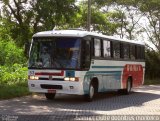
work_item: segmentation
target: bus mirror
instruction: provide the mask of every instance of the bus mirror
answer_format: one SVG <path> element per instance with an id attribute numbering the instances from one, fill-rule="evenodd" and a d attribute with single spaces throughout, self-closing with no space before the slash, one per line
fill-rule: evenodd
<path id="1" fill-rule="evenodd" d="M 28 42 L 26 43 L 25 44 L 24 53 L 26 57 L 29 57 L 29 53 L 30 43 Z"/>

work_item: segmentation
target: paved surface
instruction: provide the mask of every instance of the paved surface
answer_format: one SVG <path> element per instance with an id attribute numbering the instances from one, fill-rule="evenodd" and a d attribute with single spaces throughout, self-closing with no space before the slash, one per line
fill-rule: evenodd
<path id="1" fill-rule="evenodd" d="M 115 93 L 117 92 L 104 93 L 96 95 L 96 97 L 93 102 L 85 102 L 82 96 L 60 95 L 56 95 L 56 96 L 55 100 L 51 101 L 45 99 L 44 95 L 39 95 L 29 96 L 7 100 L 1 100 L 0 103 L 0 114 L 4 116 L 4 115 L 8 114 L 9 115 L 48 115 L 52 116 L 54 115 L 62 117 L 64 116 L 79 115 L 160 115 L 160 85 L 154 86 L 156 85 L 151 85 L 149 86 L 144 86 L 134 89 L 132 93 L 129 95 L 122 95 Z M 36 118 L 38 117 L 32 116 L 32 120 L 36 120 L 34 119 L 41 120 Z"/>

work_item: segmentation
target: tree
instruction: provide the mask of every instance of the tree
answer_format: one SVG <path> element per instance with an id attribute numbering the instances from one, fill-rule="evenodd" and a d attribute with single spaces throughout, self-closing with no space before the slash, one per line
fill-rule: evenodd
<path id="1" fill-rule="evenodd" d="M 91 31 L 94 31 L 109 35 L 112 35 L 117 32 L 117 28 L 120 26 L 119 23 L 112 22 L 110 19 L 117 17 L 118 17 L 118 16 L 117 12 L 110 12 L 106 13 L 99 9 L 95 3 L 94 5 L 94 1 L 92 1 L 93 3 L 92 2 L 91 13 Z M 86 1 L 82 1 L 79 5 L 79 7 L 80 11 L 77 13 L 77 17 L 74 18 L 75 21 L 74 22 L 69 24 L 68 26 L 81 27 L 79 28 L 87 29 L 87 10 L 88 8 L 87 3 Z"/>
<path id="2" fill-rule="evenodd" d="M 160 78 L 159 72 L 160 74 L 160 67 L 159 69 L 160 65 L 159 63 L 160 61 L 160 54 L 154 51 L 148 50 L 147 48 L 146 53 L 146 57 L 145 55 L 146 61 L 146 72 L 145 73 L 147 74 L 145 74 L 147 78 L 153 79 L 158 78 Z"/>
<path id="3" fill-rule="evenodd" d="M 138 24 L 141 19 L 144 15 L 142 14 L 141 13 L 137 6 L 137 0 L 131 0 L 133 1 L 125 0 L 109 0 L 105 1 L 105 0 L 100 1 L 96 0 L 94 1 L 98 4 L 99 8 L 107 8 L 105 9 L 106 11 L 104 12 L 111 12 L 115 11 L 117 16 L 118 17 L 113 17 L 112 20 L 114 23 L 118 23 L 119 25 L 117 32 L 115 35 L 119 35 L 121 39 L 122 38 L 127 38 L 131 40 L 136 38 L 137 34 L 140 34 L 142 30 L 140 27 L 140 30 Z"/>
<path id="4" fill-rule="evenodd" d="M 160 4 L 159 0 L 110 0 L 104 1 L 106 0 L 100 0 L 102 1 L 94 0 L 103 7 L 108 5 L 112 6 L 113 9 L 116 6 L 120 7 L 121 12 L 125 14 L 126 18 L 130 17 L 130 21 L 127 22 L 130 24 L 122 24 L 124 29 L 125 29 L 124 33 L 128 32 L 129 36 L 127 36 L 131 39 L 133 35 L 140 34 L 144 33 L 145 32 L 148 37 L 148 41 L 150 41 L 156 48 L 160 53 Z M 144 18 L 143 23 L 143 24 L 138 21 L 142 18 Z M 123 10 L 123 8 L 128 8 L 125 10 Z M 136 33 L 135 30 L 138 30 Z M 128 14 L 125 13 L 129 12 L 128 13 Z M 122 31 L 121 34 L 123 34 Z M 123 20 L 122 23 L 124 22 Z M 123 19 L 123 16 L 122 17 Z M 145 23 L 147 24 L 144 24 Z M 138 28 L 140 29 L 137 29 Z"/>
<path id="5" fill-rule="evenodd" d="M 69 22 L 72 17 L 78 9 L 75 5 L 75 0 L 46 0 L 48 1 L 40 0 L 1 0 L 1 1 L 3 4 L 3 12 L 2 16 L 5 21 L 9 23 L 13 23 L 15 24 L 11 27 L 11 31 L 13 39 L 15 39 L 18 44 L 18 45 L 23 46 L 25 42 L 28 42 L 32 35 L 34 33 L 38 31 L 53 29 L 56 26 L 62 26 L 64 23 Z"/>
<path id="6" fill-rule="evenodd" d="M 2 24 L 5 26 L 6 26 L 10 25 L 10 29 L 11 35 L 13 39 L 16 39 L 16 43 L 21 46 L 30 38 L 31 34 L 30 27 L 29 29 L 29 24 L 32 13 L 29 9 L 24 6 L 28 4 L 28 1 L 26 0 L 17 0 L 19 1 L 15 0 L 11 1 L 7 0 L 1 0 L 3 4 L 3 12 L 2 16 L 4 21 L 6 22 Z M 11 23 L 13 24 L 10 24 Z"/>
<path id="7" fill-rule="evenodd" d="M 148 26 L 142 26 L 140 27 L 143 27 L 144 30 L 148 36 L 148 40 L 154 45 L 159 52 L 160 54 L 160 4 L 159 0 L 141 0 L 141 4 L 139 4 L 139 9 L 140 9 L 142 13 L 144 13 L 148 21 L 147 20 L 146 25 L 148 24 Z"/>

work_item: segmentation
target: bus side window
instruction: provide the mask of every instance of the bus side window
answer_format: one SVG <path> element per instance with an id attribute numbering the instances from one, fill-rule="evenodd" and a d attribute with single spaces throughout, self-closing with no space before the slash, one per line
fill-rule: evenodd
<path id="1" fill-rule="evenodd" d="M 136 46 L 136 59 L 140 60 L 141 58 L 141 47 L 140 46 Z"/>
<path id="2" fill-rule="evenodd" d="M 113 58 L 118 59 L 120 58 L 120 42 L 113 42 Z"/>
<path id="3" fill-rule="evenodd" d="M 130 56 L 131 60 L 135 60 L 136 56 L 136 46 L 134 45 L 130 45 Z"/>
<path id="4" fill-rule="evenodd" d="M 145 58 L 145 49 L 142 45 L 141 49 L 141 53 L 143 61 Z"/>
<path id="5" fill-rule="evenodd" d="M 130 52 L 129 54 L 130 50 L 129 51 L 130 47 L 129 44 L 123 44 L 123 49 L 124 59 L 129 59 L 130 54 L 129 56 Z"/>
<path id="6" fill-rule="evenodd" d="M 94 42 L 94 56 L 97 57 L 101 57 L 101 40 L 100 39 L 96 39 L 95 37 Z"/>
<path id="7" fill-rule="evenodd" d="M 105 57 L 110 58 L 111 56 L 111 42 L 107 40 L 103 40 L 103 57 Z"/>
<path id="8" fill-rule="evenodd" d="M 82 58 L 83 68 L 90 68 L 91 56 L 91 50 L 90 41 L 89 40 L 85 40 L 84 39 L 83 44 L 82 50 L 83 48 L 82 55 L 83 57 Z"/>

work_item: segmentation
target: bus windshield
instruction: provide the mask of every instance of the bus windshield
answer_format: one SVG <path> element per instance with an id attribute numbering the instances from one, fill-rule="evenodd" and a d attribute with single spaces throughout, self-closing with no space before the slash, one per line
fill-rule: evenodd
<path id="1" fill-rule="evenodd" d="M 79 38 L 70 38 L 62 37 L 48 38 L 40 37 L 38 38 L 34 38 L 33 41 L 31 48 L 29 62 L 29 68 L 47 68 L 64 69 L 79 69 L 80 67 L 80 49 L 81 39 Z"/>

